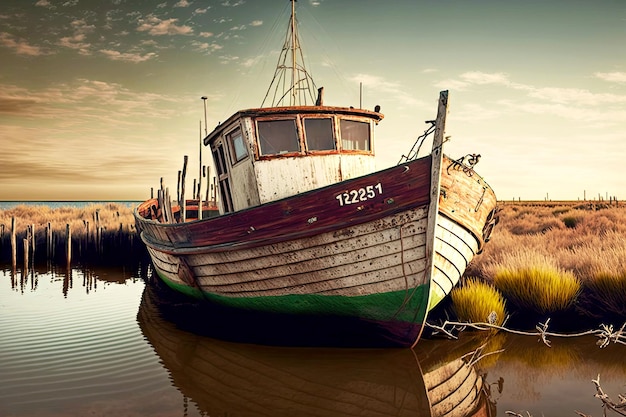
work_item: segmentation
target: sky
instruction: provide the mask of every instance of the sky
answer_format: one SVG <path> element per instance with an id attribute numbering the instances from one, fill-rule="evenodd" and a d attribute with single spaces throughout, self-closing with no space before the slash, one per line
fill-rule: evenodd
<path id="1" fill-rule="evenodd" d="M 455 159 L 473 152 L 483 156 L 476 168 L 502 200 L 567 200 L 609 198 L 626 199 L 626 1 L 620 0 L 375 0 L 300 0 L 296 3 L 300 40 L 307 68 L 318 86 L 324 86 L 326 105 L 372 108 L 378 104 L 386 118 L 377 126 L 375 147 L 378 169 L 395 165 L 427 127 L 424 121 L 434 119 L 440 90 L 450 91 L 446 153 Z M 144 200 L 158 187 L 161 176 L 173 194 L 185 154 L 189 156 L 187 188 L 199 169 L 199 137 L 204 134 L 205 104 L 208 131 L 240 109 L 259 107 L 271 82 L 288 25 L 291 8 L 289 0 L 2 0 L 0 7 L 0 200 Z M 207 163 L 210 153 L 204 149 L 202 162 Z"/>

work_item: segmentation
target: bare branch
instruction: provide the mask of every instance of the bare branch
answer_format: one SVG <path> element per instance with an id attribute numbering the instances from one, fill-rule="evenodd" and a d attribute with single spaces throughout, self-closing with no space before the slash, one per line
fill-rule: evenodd
<path id="1" fill-rule="evenodd" d="M 549 332 L 548 329 L 550 318 L 548 318 L 545 323 L 540 323 L 535 327 L 536 332 L 521 331 L 508 328 L 491 323 L 483 323 L 460 322 L 445 320 L 441 326 L 426 322 L 426 325 L 433 330 L 433 334 L 443 333 L 449 338 L 454 339 L 458 338 L 452 332 L 460 332 L 468 328 L 482 331 L 494 329 L 513 334 L 532 336 L 539 336 L 540 340 L 550 348 L 551 343 L 548 337 L 579 337 L 583 336 L 594 335 L 600 339 L 596 342 L 600 348 L 604 348 L 613 343 L 626 345 L 626 321 L 618 330 L 614 331 L 613 326 L 601 324 L 599 329 L 575 333 L 563 333 Z"/>

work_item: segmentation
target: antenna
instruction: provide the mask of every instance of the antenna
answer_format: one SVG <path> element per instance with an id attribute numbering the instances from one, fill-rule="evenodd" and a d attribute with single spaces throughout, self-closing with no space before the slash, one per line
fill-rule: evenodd
<path id="1" fill-rule="evenodd" d="M 261 105 L 262 108 L 274 87 L 274 92 L 272 98 L 271 106 L 292 106 L 307 105 L 310 99 L 311 105 L 315 103 L 315 92 L 317 88 L 311 76 L 305 68 L 303 54 L 300 46 L 298 34 L 295 6 L 295 0 L 290 0 L 291 4 L 291 16 L 284 44 L 277 63 L 275 73 Z M 291 71 L 291 78 L 290 85 L 285 85 L 290 82 L 287 80 L 287 72 Z"/>

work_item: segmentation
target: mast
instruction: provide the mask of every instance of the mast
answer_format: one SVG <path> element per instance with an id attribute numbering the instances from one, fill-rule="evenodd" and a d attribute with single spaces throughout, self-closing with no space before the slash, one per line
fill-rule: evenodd
<path id="1" fill-rule="evenodd" d="M 298 106 L 311 104 L 315 104 L 315 94 L 316 86 L 311 76 L 305 68 L 303 54 L 300 46 L 298 34 L 295 6 L 296 0 L 290 0 L 291 4 L 291 15 L 286 37 L 281 51 L 273 78 L 260 107 L 264 107 L 273 88 L 273 93 L 270 106 Z M 290 85 L 287 78 L 289 70 L 291 73 Z"/>

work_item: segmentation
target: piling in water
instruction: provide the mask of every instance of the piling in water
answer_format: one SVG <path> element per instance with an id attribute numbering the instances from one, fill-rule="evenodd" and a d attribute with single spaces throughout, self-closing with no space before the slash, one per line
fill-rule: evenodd
<path id="1" fill-rule="evenodd" d="M 67 242 L 66 249 L 66 257 L 68 270 L 71 264 L 71 251 L 72 247 L 71 242 L 71 227 L 68 223 L 66 226 L 66 240 L 67 238 L 66 244 Z"/>
<path id="2" fill-rule="evenodd" d="M 12 272 L 22 268 L 24 254 L 28 257 L 27 265 L 32 272 L 34 264 L 65 265 L 72 262 L 86 266 L 91 265 L 121 265 L 133 267 L 148 260 L 146 250 L 135 230 L 131 209 L 124 211 L 112 203 L 101 208 L 91 209 L 67 207 L 48 210 L 34 210 L 30 207 L 19 207 L 15 209 L 0 210 L 0 250 L 0 264 L 11 262 Z M 27 243 L 26 251 L 24 247 L 24 239 Z M 94 229 L 96 222 L 100 226 Z"/>

